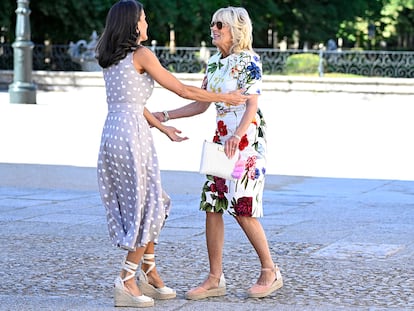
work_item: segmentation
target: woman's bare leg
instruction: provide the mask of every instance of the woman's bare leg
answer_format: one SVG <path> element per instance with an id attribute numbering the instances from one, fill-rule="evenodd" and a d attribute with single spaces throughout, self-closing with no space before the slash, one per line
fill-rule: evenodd
<path id="1" fill-rule="evenodd" d="M 141 247 L 139 248 L 138 248 L 134 251 L 129 251 L 125 260 L 138 265 L 141 260 L 145 250 L 145 247 Z M 136 296 L 140 296 L 141 292 L 138 287 L 136 282 L 136 278 L 134 277 L 124 282 L 124 285 L 132 295 Z M 124 278 L 130 273 L 122 269 L 121 273 L 121 277 Z"/>
<path id="2" fill-rule="evenodd" d="M 210 273 L 206 280 L 198 287 L 193 289 L 188 292 L 193 293 L 199 292 L 218 287 L 219 282 L 222 272 L 222 256 L 224 241 L 224 226 L 223 215 L 219 213 L 206 212 L 206 240 L 209 259 L 210 269 Z"/>
<path id="3" fill-rule="evenodd" d="M 251 217 L 247 217 L 237 216 L 236 219 L 254 248 L 259 258 L 262 268 L 267 270 L 262 270 L 259 278 L 256 284 L 261 285 L 268 285 L 272 283 L 275 279 L 275 272 L 273 271 L 274 265 L 264 230 L 261 224 L 257 218 Z"/>
<path id="4" fill-rule="evenodd" d="M 210 267 L 210 274 L 219 278 L 222 273 L 222 262 L 224 239 L 224 226 L 223 215 L 220 213 L 216 213 L 206 212 L 206 241 L 209 259 Z M 215 278 L 214 282 L 217 287 L 217 281 Z"/>
<path id="5" fill-rule="evenodd" d="M 147 274 L 148 280 L 150 284 L 157 288 L 161 288 L 164 287 L 164 283 L 162 279 L 160 277 L 156 269 L 155 265 L 154 268 Z M 145 250 L 145 254 L 149 254 L 151 255 L 155 253 L 154 244 L 153 242 L 149 242 L 146 249 Z M 148 271 L 148 269 L 152 266 L 149 264 L 142 263 L 141 268 L 144 272 Z M 147 259 L 147 261 L 151 261 L 155 262 L 155 258 L 153 259 Z"/>

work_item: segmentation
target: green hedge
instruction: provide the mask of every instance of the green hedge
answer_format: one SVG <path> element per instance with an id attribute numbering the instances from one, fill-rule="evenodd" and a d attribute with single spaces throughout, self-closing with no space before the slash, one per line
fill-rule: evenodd
<path id="1" fill-rule="evenodd" d="M 314 54 L 305 53 L 303 54 L 297 54 L 289 56 L 286 61 L 284 72 L 286 75 L 295 74 L 317 74 L 319 65 L 319 56 Z"/>

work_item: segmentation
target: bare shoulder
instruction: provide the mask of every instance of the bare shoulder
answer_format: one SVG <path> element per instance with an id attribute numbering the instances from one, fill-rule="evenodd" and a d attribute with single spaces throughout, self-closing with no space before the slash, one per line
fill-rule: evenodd
<path id="1" fill-rule="evenodd" d="M 145 60 L 143 61 L 150 60 L 156 58 L 156 57 L 152 51 L 146 47 L 144 46 L 139 46 L 134 52 L 134 59 L 141 60 Z"/>
<path id="2" fill-rule="evenodd" d="M 147 71 L 146 68 L 147 66 L 151 65 L 153 66 L 160 62 L 159 61 L 151 50 L 144 46 L 141 46 L 135 50 L 133 54 L 133 60 L 135 68 L 141 73 Z"/>

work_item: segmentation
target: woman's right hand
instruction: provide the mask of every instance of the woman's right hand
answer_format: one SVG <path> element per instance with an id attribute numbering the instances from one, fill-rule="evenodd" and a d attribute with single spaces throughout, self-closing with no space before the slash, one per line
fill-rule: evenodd
<path id="1" fill-rule="evenodd" d="M 164 116 L 163 112 L 153 112 L 152 115 L 161 122 L 164 122 Z"/>
<path id="2" fill-rule="evenodd" d="M 247 90 L 243 89 L 237 89 L 239 90 L 232 91 L 226 94 L 229 98 L 226 102 L 228 104 L 236 106 L 238 105 L 245 104 L 248 99 L 250 99 L 250 95 L 246 95 L 243 93 Z"/>
<path id="3" fill-rule="evenodd" d="M 224 147 L 224 149 L 226 156 L 230 159 L 234 157 L 232 156 L 235 156 L 236 151 L 239 147 L 239 143 L 240 141 L 237 137 L 233 136 L 230 137 L 230 138 L 226 140 Z"/>

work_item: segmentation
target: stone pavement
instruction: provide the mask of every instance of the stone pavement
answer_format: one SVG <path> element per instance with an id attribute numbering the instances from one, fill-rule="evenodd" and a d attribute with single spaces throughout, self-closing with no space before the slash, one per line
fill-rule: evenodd
<path id="1" fill-rule="evenodd" d="M 177 298 L 169 301 L 156 301 L 155 310 L 414 310 L 414 238 L 414 181 L 300 177 L 268 175 L 264 199 L 266 214 L 262 221 L 266 231 L 274 259 L 280 267 L 285 281 L 285 286 L 267 299 L 246 299 L 245 290 L 258 278 L 259 264 L 253 249 L 231 216 L 225 215 L 226 234 L 224 257 L 224 271 L 228 284 L 228 295 L 196 302 L 184 300 L 184 292 L 202 281 L 207 274 L 207 257 L 204 236 L 204 214 L 198 211 L 198 189 L 202 183 L 202 176 L 195 172 L 162 171 L 163 184 L 172 197 L 173 208 L 162 234 L 160 244 L 156 247 L 158 269 L 166 283 L 177 290 Z M 94 184 L 78 187 L 74 184 L 60 184 L 61 188 L 50 187 L 50 183 L 67 175 L 70 181 L 71 167 L 64 167 L 57 176 L 55 168 L 39 165 L 0 164 L 1 181 L 18 169 L 24 169 L 27 179 L 22 181 L 23 187 L 16 184 L 0 185 L 0 237 L 1 241 L 0 270 L 0 310 L 113 310 L 112 289 L 114 277 L 118 272 L 124 252 L 110 246 L 106 227 L 104 211 Z M 77 168 L 75 172 L 78 179 L 85 182 L 94 180 L 95 168 Z M 43 181 L 29 178 L 35 175 L 45 176 L 48 180 Z"/>
<path id="2" fill-rule="evenodd" d="M 272 140 L 265 194 L 265 217 L 261 220 L 266 230 L 274 259 L 281 268 L 285 283 L 283 288 L 270 297 L 262 299 L 247 299 L 244 292 L 256 281 L 259 271 L 257 258 L 248 241 L 230 216 L 225 215 L 226 231 L 224 270 L 228 284 L 228 295 L 197 302 L 184 300 L 184 292 L 201 282 L 207 275 L 207 257 L 204 238 L 204 215 L 197 209 L 202 176 L 195 172 L 199 157 L 198 141 L 210 136 L 209 115 L 179 123 L 178 127 L 191 136 L 189 141 L 179 144 L 173 143 L 154 133 L 162 171 L 164 186 L 172 197 L 173 209 L 157 247 L 157 266 L 166 283 L 177 290 L 178 298 L 170 301 L 156 301 L 155 310 L 414 310 L 414 177 L 412 135 L 414 130 L 412 96 L 352 94 L 272 93 L 263 97 Z M 39 105 L 11 105 L 7 103 L 8 93 L 0 93 L 0 278 L 0 310 L 113 310 L 112 285 L 124 253 L 112 247 L 107 236 L 104 211 L 96 189 L 95 163 L 100 132 L 105 113 L 102 89 L 78 89 L 67 92 L 38 92 Z M 157 110 L 168 109 L 181 103 L 158 88 L 152 104 Z"/>

